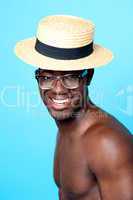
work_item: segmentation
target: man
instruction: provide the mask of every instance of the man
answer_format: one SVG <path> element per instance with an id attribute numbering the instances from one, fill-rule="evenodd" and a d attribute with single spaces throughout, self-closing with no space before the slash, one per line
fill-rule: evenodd
<path id="1" fill-rule="evenodd" d="M 21 41 L 17 44 L 15 49 L 16 55 L 27 63 L 39 67 L 36 71 L 35 75 L 37 80 L 42 100 L 47 107 L 51 115 L 55 120 L 58 127 L 57 141 L 54 162 L 54 178 L 59 190 L 59 200 L 133 200 L 133 140 L 132 136 L 126 128 L 112 116 L 95 105 L 90 99 L 88 92 L 88 87 L 94 74 L 94 68 L 107 64 L 113 58 L 111 51 L 93 43 L 94 26 L 92 22 L 78 17 L 62 15 L 49 16 L 41 20 L 38 27 L 37 38 L 32 38 Z"/>

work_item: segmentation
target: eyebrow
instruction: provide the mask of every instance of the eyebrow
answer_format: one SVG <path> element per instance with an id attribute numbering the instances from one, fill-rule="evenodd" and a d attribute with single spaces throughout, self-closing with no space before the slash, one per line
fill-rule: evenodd
<path id="1" fill-rule="evenodd" d="M 52 70 L 47 70 L 39 68 L 36 70 L 35 71 L 36 76 L 37 75 L 41 73 L 43 74 L 44 73 L 47 75 L 55 75 L 54 72 L 57 72 Z M 85 70 L 78 70 L 74 71 L 57 71 L 61 73 L 61 75 L 69 74 L 79 74 L 83 72 Z M 73 73 L 73 72 L 74 72 L 75 73 Z"/>

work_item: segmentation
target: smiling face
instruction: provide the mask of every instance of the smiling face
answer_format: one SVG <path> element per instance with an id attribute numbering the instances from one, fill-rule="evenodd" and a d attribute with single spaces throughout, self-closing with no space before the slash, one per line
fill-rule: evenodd
<path id="1" fill-rule="evenodd" d="M 38 80 L 40 93 L 43 101 L 52 117 L 57 120 L 63 120 L 74 117 L 78 111 L 79 111 L 83 108 L 84 104 L 87 100 L 87 76 L 84 77 L 79 79 L 79 83 L 78 87 L 72 89 L 68 88 L 72 86 L 73 85 L 69 85 L 69 87 L 64 87 L 67 86 L 63 83 L 67 83 L 63 77 L 63 76 L 68 77 L 68 73 L 75 77 L 77 77 L 83 73 L 83 69 L 82 71 L 68 71 L 66 72 L 58 71 L 41 70 L 43 69 L 39 70 L 39 77 L 43 78 L 48 79 L 52 77 L 58 77 L 53 82 L 52 87 L 51 89 L 47 88 L 46 90 L 45 86 L 46 86 L 44 82 L 44 87 L 40 86 L 40 84 Z"/>

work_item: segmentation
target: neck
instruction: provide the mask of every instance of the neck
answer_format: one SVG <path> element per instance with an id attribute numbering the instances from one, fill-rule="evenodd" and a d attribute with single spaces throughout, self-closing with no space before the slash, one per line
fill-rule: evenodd
<path id="1" fill-rule="evenodd" d="M 67 133 L 68 131 L 69 130 L 74 130 L 75 126 L 76 128 L 78 124 L 79 126 L 79 121 L 81 124 L 81 120 L 84 119 L 85 115 L 89 110 L 90 112 L 93 106 L 94 108 L 94 104 L 90 101 L 92 100 L 88 99 L 82 108 L 81 107 L 77 113 L 75 113 L 75 116 L 67 119 L 65 120 L 55 120 L 55 121 L 60 133 L 65 133 L 67 129 Z"/>

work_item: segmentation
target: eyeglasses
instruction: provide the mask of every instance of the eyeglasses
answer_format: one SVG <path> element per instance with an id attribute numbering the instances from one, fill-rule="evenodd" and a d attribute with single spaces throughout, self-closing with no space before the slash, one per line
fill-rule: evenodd
<path id="1" fill-rule="evenodd" d="M 74 89 L 78 88 L 80 83 L 81 79 L 87 75 L 88 71 L 86 70 L 85 70 L 80 74 L 67 74 L 58 76 L 54 75 L 40 75 L 38 71 L 35 72 L 35 77 L 37 80 L 40 88 L 43 89 L 52 89 L 54 86 L 54 84 L 56 80 L 60 80 L 63 86 L 68 89 Z"/>

